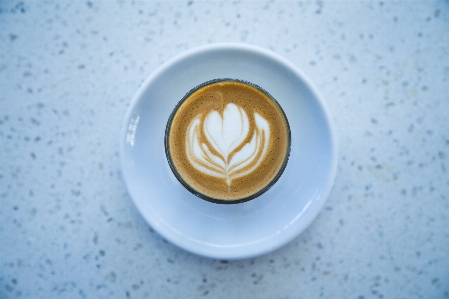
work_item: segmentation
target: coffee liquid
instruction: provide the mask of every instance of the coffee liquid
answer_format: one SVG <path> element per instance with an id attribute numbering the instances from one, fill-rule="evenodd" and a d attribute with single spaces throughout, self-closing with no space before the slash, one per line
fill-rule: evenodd
<path id="1" fill-rule="evenodd" d="M 218 202 L 238 202 L 250 199 L 261 194 L 277 180 L 285 167 L 288 158 L 290 146 L 290 133 L 287 120 L 280 106 L 266 93 L 256 86 L 246 82 L 226 79 L 210 82 L 189 93 L 177 106 L 169 121 L 166 137 L 166 150 L 170 164 L 178 180 L 192 192 L 208 200 Z"/>

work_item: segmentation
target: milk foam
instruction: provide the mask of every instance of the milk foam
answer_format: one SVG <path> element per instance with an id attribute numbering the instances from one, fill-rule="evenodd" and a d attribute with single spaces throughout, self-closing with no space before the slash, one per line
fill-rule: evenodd
<path id="1" fill-rule="evenodd" d="M 208 113 L 203 120 L 203 115 L 199 114 L 192 120 L 187 129 L 186 140 L 186 152 L 189 162 L 199 171 L 212 176 L 225 179 L 229 188 L 233 179 L 249 174 L 255 170 L 262 162 L 266 155 L 270 137 L 270 127 L 268 123 L 262 116 L 255 112 L 254 115 L 254 132 L 250 132 L 250 120 L 244 109 L 232 103 L 226 105 L 222 115 L 215 110 Z M 206 142 L 201 143 L 199 137 L 203 133 L 206 138 Z M 244 144 L 249 134 L 252 134 L 250 141 Z"/>

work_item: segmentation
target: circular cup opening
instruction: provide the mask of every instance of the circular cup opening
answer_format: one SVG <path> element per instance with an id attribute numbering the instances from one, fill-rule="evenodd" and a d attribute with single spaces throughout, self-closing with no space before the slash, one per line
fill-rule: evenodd
<path id="1" fill-rule="evenodd" d="M 267 191 L 278 181 L 285 169 L 290 155 L 291 135 L 289 124 L 286 116 L 281 106 L 269 93 L 259 86 L 253 83 L 240 79 L 222 78 L 224 79 L 214 79 L 203 83 L 190 90 L 177 104 L 170 115 L 166 125 L 164 141 L 166 158 L 169 165 L 174 175 L 177 179 L 189 192 L 202 199 L 213 203 L 222 204 L 236 204 L 249 201 L 258 197 Z M 284 156 L 282 160 L 278 165 L 277 171 L 264 186 L 256 190 L 250 191 L 247 195 L 236 198 L 230 199 L 229 198 L 212 196 L 206 192 L 202 192 L 196 188 L 184 178 L 180 172 L 172 155 L 170 147 L 170 138 L 173 122 L 180 109 L 186 101 L 190 99 L 193 94 L 202 89 L 211 85 L 219 83 L 225 83 L 227 82 L 239 83 L 254 88 L 264 94 L 267 100 L 276 107 L 277 113 L 282 119 L 285 131 L 285 146 L 282 152 Z"/>

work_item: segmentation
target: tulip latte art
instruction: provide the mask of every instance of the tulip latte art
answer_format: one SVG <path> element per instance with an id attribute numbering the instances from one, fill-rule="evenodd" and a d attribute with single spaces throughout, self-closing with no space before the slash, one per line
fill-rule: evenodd
<path id="1" fill-rule="evenodd" d="M 190 191 L 207 200 L 215 202 L 232 203 L 249 200 L 263 193 L 279 178 L 287 162 L 290 145 L 290 134 L 287 120 L 281 108 L 270 96 L 255 85 L 242 81 L 227 79 L 206 82 L 186 95 L 174 110 L 167 125 L 165 145 L 169 163 L 176 177 Z"/>
<path id="2" fill-rule="evenodd" d="M 232 103 L 230 103 L 225 106 L 222 116 L 218 111 L 213 110 L 202 120 L 202 114 L 197 115 L 188 127 L 188 134 L 186 140 L 186 148 L 187 158 L 194 168 L 209 175 L 225 179 L 228 186 L 230 188 L 232 179 L 243 176 L 250 173 L 257 168 L 266 156 L 270 135 L 270 128 L 267 121 L 257 113 L 254 113 L 255 128 L 253 135 L 249 130 L 249 119 L 244 109 Z M 199 138 L 203 130 L 207 142 L 201 143 Z M 252 135 L 251 141 L 245 142 L 249 133 Z M 212 152 L 210 147 L 218 153 L 218 156 Z"/>

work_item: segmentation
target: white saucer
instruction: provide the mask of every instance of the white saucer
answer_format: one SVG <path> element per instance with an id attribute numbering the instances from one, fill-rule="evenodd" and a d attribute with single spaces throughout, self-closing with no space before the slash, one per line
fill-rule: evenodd
<path id="1" fill-rule="evenodd" d="M 147 222 L 166 239 L 190 252 L 217 259 L 234 259 L 254 257 L 277 249 L 297 236 L 311 223 L 322 207 L 331 189 L 336 171 L 337 157 L 336 139 L 330 115 L 320 95 L 310 81 L 292 64 L 280 56 L 261 48 L 244 44 L 212 44 L 188 51 L 170 60 L 155 71 L 142 85 L 133 99 L 126 115 L 121 135 L 121 161 L 124 177 L 133 201 Z M 292 138 L 290 159 L 282 176 L 272 188 L 261 196 L 248 202 L 234 205 L 223 205 L 207 202 L 189 193 L 174 177 L 167 162 L 164 149 L 164 133 L 168 117 L 179 100 L 192 88 L 206 81 L 218 78 L 235 78 L 247 80 L 264 88 L 279 102 L 286 114 L 290 125 Z"/>

